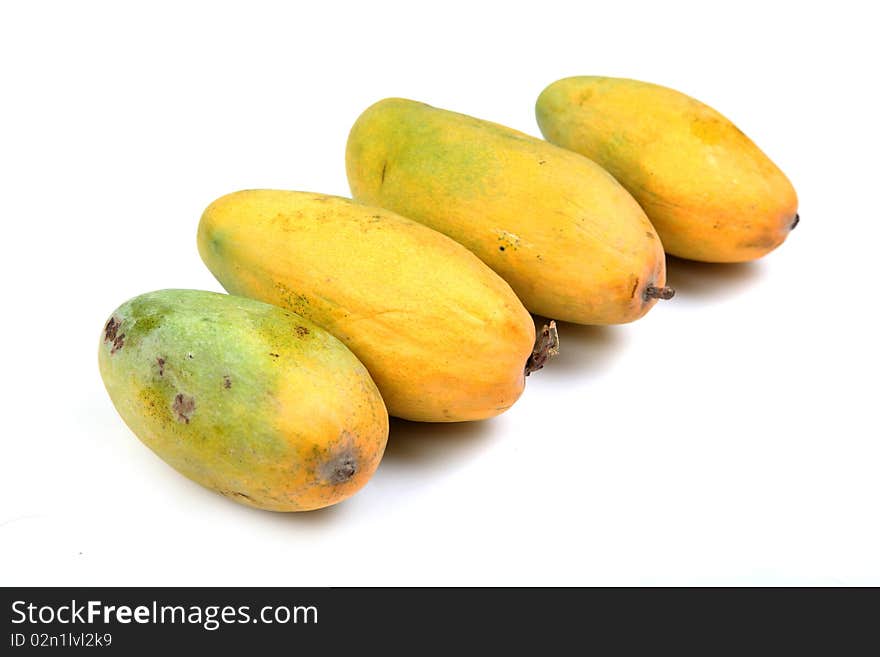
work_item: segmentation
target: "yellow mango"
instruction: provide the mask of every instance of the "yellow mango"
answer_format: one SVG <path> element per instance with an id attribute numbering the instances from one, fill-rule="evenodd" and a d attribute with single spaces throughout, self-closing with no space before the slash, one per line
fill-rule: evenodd
<path id="1" fill-rule="evenodd" d="M 593 159 L 609 171 L 639 201 L 659 233 L 667 252 L 684 258 L 710 262 L 739 262 L 757 259 L 779 246 L 799 221 L 797 195 L 783 172 L 735 125 L 711 107 L 672 89 L 634 80 L 585 76 L 562 79 L 545 88 L 536 102 L 536 114 L 541 131 L 549 141 Z"/>
<path id="2" fill-rule="evenodd" d="M 315 322 L 344 342 L 369 369 L 392 415 L 412 420 L 445 422 L 482 419 L 502 413 L 519 398 L 535 340 L 534 322 L 508 285 L 465 248 L 439 233 L 389 211 L 359 204 L 347 199 L 304 192 L 269 190 L 250 190 L 230 194 L 215 201 L 204 212 L 198 230 L 199 251 L 208 268 L 228 291 L 283 306 Z"/>
<path id="3" fill-rule="evenodd" d="M 639 204 L 605 171 L 589 159 L 500 125 L 404 99 L 386 99 L 371 106 L 356 121 L 348 139 L 346 158 L 348 180 L 355 200 L 385 207 L 442 232 L 468 248 L 508 282 L 530 312 L 582 324 L 626 323 L 644 315 L 659 297 L 669 298 L 671 290 L 665 287 L 665 259 L 660 240 Z"/>
<path id="4" fill-rule="evenodd" d="M 115 310 L 105 324 L 100 338 L 99 365 L 103 382 L 118 413 L 142 442 L 183 475 L 241 504 L 274 511 L 305 511 L 334 504 L 356 493 L 374 473 L 384 452 L 388 433 L 388 416 L 382 400 L 366 369 L 341 342 L 311 322 L 282 309 L 255 300 L 196 290 L 162 290 L 133 298 Z"/>

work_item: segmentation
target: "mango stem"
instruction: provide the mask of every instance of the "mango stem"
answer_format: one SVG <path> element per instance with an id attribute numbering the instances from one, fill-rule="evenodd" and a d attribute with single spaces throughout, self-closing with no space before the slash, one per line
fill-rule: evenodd
<path id="1" fill-rule="evenodd" d="M 657 287 L 652 285 L 646 287 L 644 294 L 645 299 L 651 299 L 651 298 L 667 300 L 671 299 L 675 295 L 675 290 L 669 286 Z"/>
<path id="2" fill-rule="evenodd" d="M 558 354 L 559 350 L 559 339 L 555 321 L 551 320 L 549 325 L 544 325 L 537 337 L 532 353 L 528 359 L 525 368 L 525 375 L 528 376 L 533 372 L 542 369 L 547 361 Z"/>

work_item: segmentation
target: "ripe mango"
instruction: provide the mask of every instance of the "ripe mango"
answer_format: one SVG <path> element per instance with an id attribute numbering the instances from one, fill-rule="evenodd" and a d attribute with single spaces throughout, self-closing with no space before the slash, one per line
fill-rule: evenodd
<path id="1" fill-rule="evenodd" d="M 535 323 L 507 284 L 461 245 L 435 231 L 386 210 L 361 205 L 347 199 L 304 192 L 250 189 L 216 199 L 204 212 L 198 230 L 199 251 L 208 268 L 228 291 L 283 306 L 315 322 L 344 342 L 369 369 L 392 415 L 412 420 L 445 422 L 482 419 L 502 413 L 518 399 L 524 387 L 525 370 L 535 341 Z"/>
<path id="2" fill-rule="evenodd" d="M 195 290 L 164 290 L 138 296 L 118 307 L 104 325 L 99 348 L 99 365 L 104 384 L 118 413 L 142 442 L 183 475 L 241 504 L 276 511 L 304 511 L 334 504 L 357 492 L 377 469 L 388 436 L 388 418 L 384 404 L 366 369 L 342 343 L 314 324 L 290 312 L 254 300 Z"/>
<path id="3" fill-rule="evenodd" d="M 674 90 L 634 80 L 584 76 L 561 79 L 545 89 L 537 100 L 536 113 L 541 131 L 549 141 L 595 160 L 617 178 L 642 205 L 658 232 L 667 252 L 684 258 L 712 262 L 742 262 L 760 257 L 779 246 L 798 222 L 796 193 L 786 176 L 746 135 L 720 113 L 696 100 Z"/>
<path id="4" fill-rule="evenodd" d="M 386 99 L 371 106 L 357 119 L 348 138 L 346 160 L 348 179 L 355 200 L 391 209 L 443 233 L 467 247 L 509 283 L 530 312 L 582 324 L 608 324 L 629 322 L 644 315 L 659 296 L 668 297 L 672 291 L 665 287 L 665 255 L 656 232 L 635 200 L 605 170 L 586 158 L 511 129 L 496 124 L 404 99 Z"/>

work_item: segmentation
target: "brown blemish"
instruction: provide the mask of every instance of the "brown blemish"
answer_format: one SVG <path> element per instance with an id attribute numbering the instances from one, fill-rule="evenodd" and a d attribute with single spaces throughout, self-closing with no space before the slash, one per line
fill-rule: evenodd
<path id="1" fill-rule="evenodd" d="M 195 401 L 193 397 L 179 392 L 175 397 L 172 408 L 176 415 L 178 422 L 189 423 L 195 409 Z"/>
<path id="2" fill-rule="evenodd" d="M 303 336 L 309 335 L 310 332 L 308 328 L 304 326 L 299 325 L 295 328 L 295 332 L 301 337 L 305 337 Z"/>
<path id="3" fill-rule="evenodd" d="M 104 343 L 110 343 L 111 345 L 110 354 L 113 355 L 124 346 L 125 333 L 118 333 L 121 326 L 121 320 L 114 316 L 109 319 L 104 328 Z"/>
<path id="4" fill-rule="evenodd" d="M 387 161 L 385 161 L 382 168 L 380 182 L 380 186 L 385 183 L 384 182 L 386 173 L 387 165 Z"/>
<path id="5" fill-rule="evenodd" d="M 270 352 L 270 354 L 269 355 L 275 358 L 277 358 L 281 355 L 277 353 Z"/>
<path id="6" fill-rule="evenodd" d="M 241 498 L 253 502 L 253 498 L 246 494 L 238 491 L 220 490 L 218 491 L 221 495 L 235 499 L 236 498 Z"/>
<path id="7" fill-rule="evenodd" d="M 774 234 L 767 233 L 756 237 L 754 239 L 742 242 L 738 246 L 742 248 L 748 249 L 771 250 L 779 245 L 781 239 Z"/>
<path id="8" fill-rule="evenodd" d="M 121 333 L 114 338 L 110 352 L 111 355 L 115 354 L 118 351 L 124 346 L 124 342 L 125 334 Z"/>
<path id="9" fill-rule="evenodd" d="M 347 453 L 337 457 L 331 461 L 326 463 L 322 467 L 323 478 L 331 485 L 340 485 L 350 480 L 357 473 L 357 462 L 353 455 Z"/>
<path id="10" fill-rule="evenodd" d="M 321 462 L 318 468 L 318 473 L 321 479 L 330 485 L 339 485 L 344 484 L 351 480 L 358 472 L 358 453 L 354 444 L 353 435 L 344 429 L 339 438 L 339 442 L 329 458 Z"/>
<path id="11" fill-rule="evenodd" d="M 655 235 L 652 233 L 648 231 L 645 232 L 646 236 L 650 239 L 655 239 Z"/>
<path id="12" fill-rule="evenodd" d="M 104 328 L 104 343 L 114 342 L 117 336 L 117 332 L 122 322 L 114 316 L 109 319 Z"/>
<path id="13" fill-rule="evenodd" d="M 630 297 L 631 299 L 634 298 L 639 284 L 639 280 L 637 277 L 634 282 Z"/>
<path id="14" fill-rule="evenodd" d="M 546 160 L 539 160 L 538 163 L 540 165 L 544 165 L 546 162 Z"/>
<path id="15" fill-rule="evenodd" d="M 158 365 L 158 373 L 161 378 L 164 374 L 164 371 L 165 359 L 161 357 L 157 357 L 156 361 Z"/>
<path id="16" fill-rule="evenodd" d="M 224 380 L 223 386 L 225 389 L 229 389 L 232 387 L 232 383 L 231 379 L 229 375 L 224 375 L 223 378 L 223 382 Z"/>
<path id="17" fill-rule="evenodd" d="M 789 230 L 793 230 L 799 223 L 800 221 L 799 214 L 796 214 L 789 228 Z"/>

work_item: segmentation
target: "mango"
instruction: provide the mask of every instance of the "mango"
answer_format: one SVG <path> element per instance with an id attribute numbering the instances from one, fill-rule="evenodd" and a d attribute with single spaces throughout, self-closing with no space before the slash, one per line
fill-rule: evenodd
<path id="1" fill-rule="evenodd" d="M 367 482 L 380 462 L 388 435 L 388 416 L 382 400 L 366 369 L 344 345 L 318 326 L 288 311 L 250 299 L 194 290 L 162 290 L 135 297 L 115 310 L 105 324 L 100 338 L 99 367 L 108 394 L 124 421 L 145 445 L 184 476 L 241 504 L 274 511 L 304 511 L 332 505 L 351 496 Z"/>
<path id="2" fill-rule="evenodd" d="M 660 297 L 668 297 L 672 291 L 665 287 L 665 258 L 660 240 L 639 204 L 608 173 L 589 159 L 503 126 L 409 100 L 392 98 L 375 103 L 358 118 L 348 137 L 346 161 L 349 184 L 355 200 L 391 209 L 445 234 L 467 247 L 510 284 L 525 306 L 535 314 L 583 324 L 627 323 L 644 315 Z"/>
<path id="3" fill-rule="evenodd" d="M 441 422 L 485 419 L 505 411 L 520 397 L 535 338 L 534 322 L 508 285 L 465 248 L 445 236 L 387 210 L 365 206 L 343 198 L 305 192 L 270 190 L 249 190 L 230 194 L 215 201 L 204 212 L 197 232 L 201 258 L 227 291 L 284 307 L 315 322 L 344 342 L 369 369 L 392 415 L 411 420 Z"/>
<path id="4" fill-rule="evenodd" d="M 667 252 L 683 258 L 709 262 L 742 262 L 759 258 L 779 246 L 799 221 L 797 196 L 787 177 L 754 143 L 729 120 L 707 105 L 671 89 L 635 80 L 585 76 L 562 79 L 545 88 L 536 102 L 537 121 L 543 134 L 551 142 L 591 158 L 608 170 L 639 201 L 657 230 Z"/>

